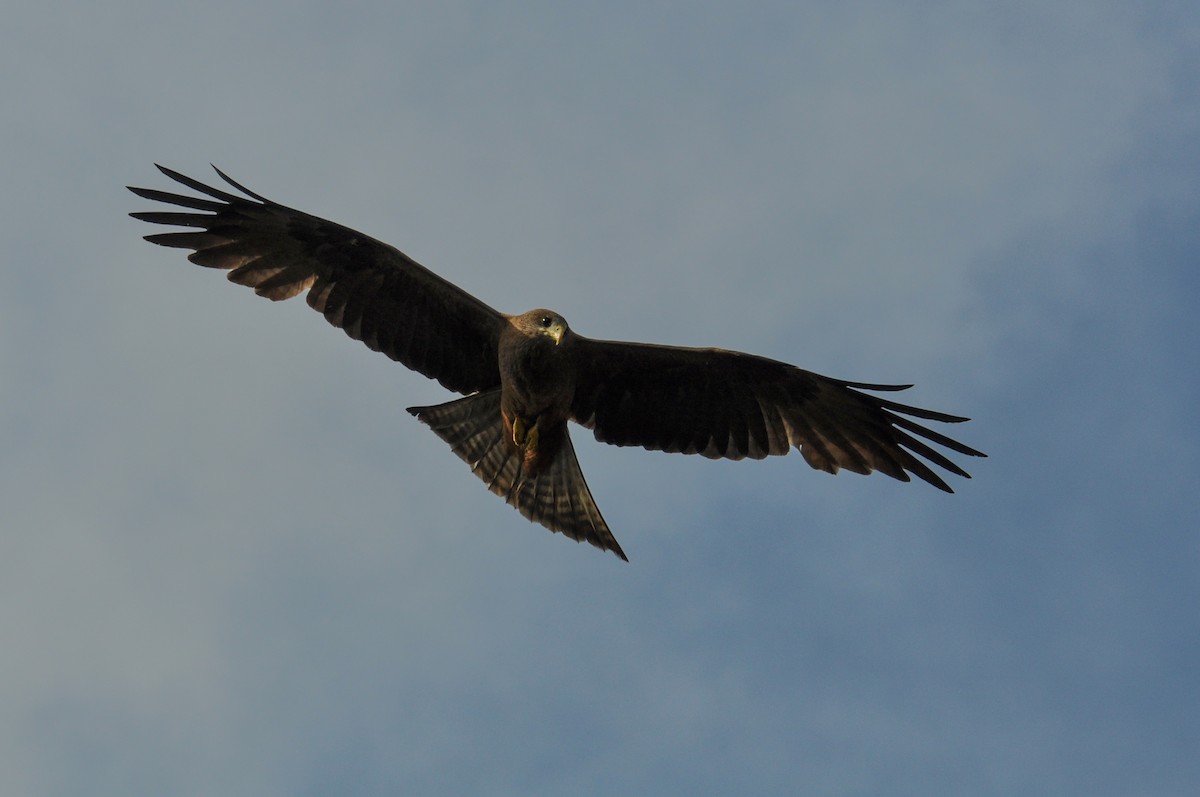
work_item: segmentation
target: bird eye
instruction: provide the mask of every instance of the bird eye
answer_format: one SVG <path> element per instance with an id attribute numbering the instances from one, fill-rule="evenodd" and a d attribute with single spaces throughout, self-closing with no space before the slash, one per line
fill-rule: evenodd
<path id="1" fill-rule="evenodd" d="M 549 328 L 552 323 L 552 319 L 548 316 L 542 316 L 539 320 L 540 325 L 544 328 Z"/>

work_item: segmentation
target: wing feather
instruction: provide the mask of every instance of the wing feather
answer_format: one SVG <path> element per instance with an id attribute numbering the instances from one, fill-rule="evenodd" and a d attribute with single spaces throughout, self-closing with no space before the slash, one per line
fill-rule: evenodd
<path id="1" fill-rule="evenodd" d="M 187 259 L 199 265 L 227 270 L 230 281 L 253 288 L 258 294 L 274 300 L 288 299 L 308 290 L 308 303 L 351 337 L 458 392 L 467 393 L 496 387 L 500 381 L 497 362 L 498 340 L 506 316 L 428 270 L 397 249 L 344 226 L 283 206 L 245 188 L 218 170 L 218 175 L 244 196 L 234 195 L 159 165 L 165 176 L 205 196 L 198 197 L 130 186 L 132 192 L 145 199 L 201 212 L 149 211 L 129 214 L 149 223 L 189 228 L 193 231 L 151 234 L 145 240 L 164 246 L 194 250 Z"/>
<path id="2" fill-rule="evenodd" d="M 863 391 L 896 392 L 910 386 L 849 382 L 822 376 L 778 361 L 727 350 L 689 348 L 594 340 L 576 336 L 578 382 L 572 410 L 574 420 L 591 429 L 598 440 L 612 444 L 733 459 L 785 454 L 795 446 L 811 467 L 834 474 L 842 469 L 862 474 L 878 471 L 904 482 L 915 476 L 946 492 L 953 490 L 927 463 L 968 479 L 968 472 L 918 437 L 970 457 L 986 455 L 943 434 L 916 423 L 911 417 L 946 423 L 962 423 L 966 418 L 897 403 Z"/>

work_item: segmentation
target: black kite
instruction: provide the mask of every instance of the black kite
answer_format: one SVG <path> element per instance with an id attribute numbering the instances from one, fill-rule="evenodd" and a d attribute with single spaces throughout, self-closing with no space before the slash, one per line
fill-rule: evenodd
<path id="1" fill-rule="evenodd" d="M 910 386 L 868 384 L 831 379 L 778 361 L 732 351 L 595 340 L 575 334 L 558 313 L 541 309 L 514 316 L 498 312 L 390 246 L 344 226 L 280 205 L 247 189 L 217 170 L 221 178 L 246 196 L 232 195 L 160 166 L 163 174 L 209 198 L 130 187 L 137 196 L 200 212 L 135 212 L 130 215 L 143 221 L 196 229 L 145 236 L 150 243 L 193 250 L 187 259 L 199 265 L 228 270 L 228 278 L 272 300 L 284 300 L 306 291 L 308 303 L 351 337 L 466 397 L 441 405 L 408 409 L 446 442 L 490 488 L 532 521 L 627 559 L 596 506 L 577 463 L 566 424 L 569 419 L 591 430 L 600 442 L 733 460 L 786 454 L 794 445 L 811 467 L 835 474 L 841 467 L 864 475 L 876 470 L 906 482 L 912 474 L 942 490 L 953 492 L 943 479 L 918 457 L 967 479 L 968 473 L 917 437 L 971 457 L 984 454 L 903 416 L 953 424 L 968 419 L 909 406 L 859 391 L 898 391 Z"/>

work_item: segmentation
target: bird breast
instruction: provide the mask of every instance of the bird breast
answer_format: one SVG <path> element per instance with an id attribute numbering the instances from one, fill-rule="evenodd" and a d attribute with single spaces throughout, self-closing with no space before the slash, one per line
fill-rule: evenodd
<path id="1" fill-rule="evenodd" d="M 511 345 L 501 346 L 500 365 L 501 384 L 506 406 L 524 416 L 533 417 L 552 408 L 565 417 L 573 398 L 575 386 L 574 370 L 570 355 L 570 344 L 556 345 L 552 339 L 544 335 L 518 335 Z"/>

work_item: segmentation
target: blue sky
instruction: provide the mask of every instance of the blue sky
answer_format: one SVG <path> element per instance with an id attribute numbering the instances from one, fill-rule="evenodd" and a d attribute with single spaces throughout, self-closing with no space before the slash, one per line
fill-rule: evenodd
<path id="1" fill-rule="evenodd" d="M 1200 11 L 1185 3 L 564 4 L 112 4 L 92 7 L 18 2 L 0 33 L 6 281 L 0 306 L 0 794 L 613 794 L 1188 795 L 1200 779 L 1200 514 L 1196 296 L 1200 294 Z M 300 301 L 273 305 L 145 241 L 127 184 L 166 188 L 155 161 L 208 180 L 210 161 L 262 194 L 385 239 L 502 311 L 554 307 L 583 335 L 747 350 L 849 380 L 916 383 L 912 402 L 974 417 L 958 436 L 989 453 L 952 497 L 921 485 L 811 471 L 800 457 L 726 464 L 602 446 L 577 429 L 574 443 L 596 498 L 632 563 L 543 532 L 497 500 L 404 407 L 448 400 L 444 390 L 333 331 Z"/>

